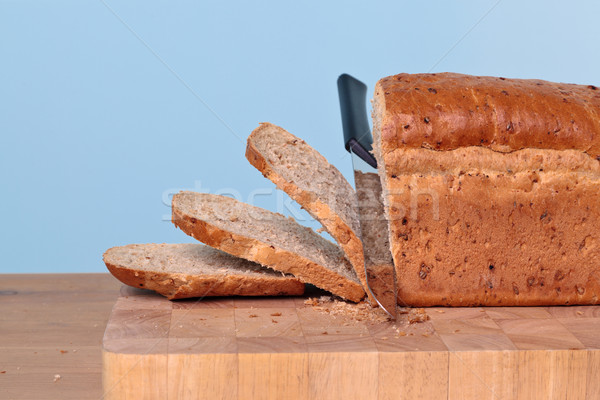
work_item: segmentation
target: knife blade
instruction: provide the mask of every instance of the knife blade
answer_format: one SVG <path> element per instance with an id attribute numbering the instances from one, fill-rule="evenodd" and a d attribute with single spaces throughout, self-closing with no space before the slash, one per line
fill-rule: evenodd
<path id="1" fill-rule="evenodd" d="M 392 319 L 396 319 L 397 291 L 395 270 L 389 245 L 388 226 L 381 194 L 382 190 L 377 168 L 377 162 L 372 153 L 372 137 L 369 125 L 366 106 L 366 98 L 367 88 L 365 84 L 348 74 L 341 74 L 337 81 L 341 112 L 345 147 L 351 154 L 354 172 L 355 184 L 355 190 L 357 194 L 361 232 L 365 262 L 365 270 L 368 288 L 378 304 Z"/>

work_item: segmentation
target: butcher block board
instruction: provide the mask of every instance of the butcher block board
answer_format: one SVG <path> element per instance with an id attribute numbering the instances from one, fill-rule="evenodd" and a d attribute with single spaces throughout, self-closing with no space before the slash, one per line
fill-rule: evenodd
<path id="1" fill-rule="evenodd" d="M 106 400 L 127 399 L 315 399 L 362 399 L 600 399 L 600 306 L 497 308 L 428 308 L 429 321 L 409 325 L 406 321 L 390 322 L 361 322 L 330 314 L 305 303 L 307 297 L 275 298 L 217 298 L 198 300 L 171 301 L 147 291 L 123 287 L 108 322 L 103 341 L 103 386 Z"/>

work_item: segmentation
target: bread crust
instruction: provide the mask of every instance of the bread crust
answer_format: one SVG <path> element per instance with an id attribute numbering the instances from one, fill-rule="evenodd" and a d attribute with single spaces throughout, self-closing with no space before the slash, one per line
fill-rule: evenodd
<path id="1" fill-rule="evenodd" d="M 600 156 L 600 90 L 591 84 L 587 86 L 528 79 L 510 79 L 449 73 L 433 74 L 400 74 L 381 79 L 375 87 L 375 95 L 384 110 L 381 123 L 382 149 L 384 154 L 399 147 L 428 148 L 439 150 L 448 150 L 470 146 L 484 146 L 496 151 L 507 152 L 527 148 L 536 148 L 560 150 L 573 149 L 582 151 L 594 159 Z"/>
<path id="2" fill-rule="evenodd" d="M 200 276 L 176 273 L 151 272 L 129 268 L 106 262 L 105 263 L 111 274 L 124 284 L 135 287 L 152 290 L 164 296 L 170 300 L 197 297 L 222 296 L 267 296 L 300 295 L 304 293 L 304 283 L 293 277 L 283 278 L 274 278 L 268 276 L 257 278 L 235 275 L 204 275 Z"/>
<path id="3" fill-rule="evenodd" d="M 376 85 L 375 96 L 381 107 L 381 144 L 383 154 L 401 147 L 424 148 L 447 150 L 470 146 L 484 146 L 496 151 L 507 152 L 527 148 L 553 149 L 558 150 L 571 149 L 580 150 L 595 159 L 600 157 L 600 90 L 592 85 L 580 85 L 534 80 L 473 76 L 451 73 L 428 74 L 399 74 L 381 79 Z"/>
<path id="4" fill-rule="evenodd" d="M 374 101 L 374 148 L 379 164 L 390 231 L 390 243 L 397 275 L 398 297 L 411 306 L 518 306 L 598 304 L 600 300 L 600 203 L 600 166 L 597 158 L 600 151 L 600 95 L 596 89 L 585 86 L 451 74 L 400 75 L 382 79 L 377 86 Z"/>
<path id="5" fill-rule="evenodd" d="M 236 256 L 252 261 L 279 271 L 292 274 L 303 282 L 311 283 L 345 299 L 356 302 L 360 301 L 364 296 L 364 291 L 359 284 L 343 278 L 324 267 L 299 255 L 283 249 L 275 247 L 261 241 L 223 230 L 207 222 L 186 214 L 176 206 L 176 195 L 173 200 L 172 215 L 172 222 L 185 233 L 210 246 Z"/>
<path id="6" fill-rule="evenodd" d="M 600 294 L 600 238 L 597 227 L 600 222 L 600 214 L 596 198 L 600 185 L 598 180 L 550 172 L 533 179 L 525 173 L 511 177 L 478 173 L 457 177 L 450 175 L 401 176 L 391 180 L 390 191 L 395 194 L 391 200 L 390 211 L 391 246 L 397 273 L 398 295 L 402 301 L 413 306 L 478 306 L 598 304 Z"/>
<path id="7" fill-rule="evenodd" d="M 272 181 L 277 187 L 285 192 L 303 208 L 323 225 L 326 231 L 336 240 L 353 267 L 363 287 L 363 292 L 367 293 L 371 305 L 377 305 L 368 289 L 366 278 L 363 245 L 358 233 L 343 220 L 340 215 L 333 211 L 327 202 L 318 197 L 316 193 L 305 190 L 292 182 L 288 182 L 279 174 L 275 170 L 253 143 L 253 139 L 261 130 L 272 127 L 287 132 L 282 128 L 270 123 L 261 123 L 259 127 L 254 130 L 248 139 L 245 155 L 249 162 L 268 179 Z"/>

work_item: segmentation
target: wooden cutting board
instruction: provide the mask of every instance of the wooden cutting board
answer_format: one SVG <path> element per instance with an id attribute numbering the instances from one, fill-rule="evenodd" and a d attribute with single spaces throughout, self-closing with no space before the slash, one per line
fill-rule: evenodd
<path id="1" fill-rule="evenodd" d="M 172 302 L 150 292 L 123 287 L 107 326 L 103 342 L 103 383 L 106 399 L 319 399 L 478 399 L 600 399 L 600 306 L 496 308 L 428 308 L 429 321 L 410 325 L 405 322 L 359 322 L 330 314 L 305 303 L 306 298 L 230 298 L 176 301 Z"/>

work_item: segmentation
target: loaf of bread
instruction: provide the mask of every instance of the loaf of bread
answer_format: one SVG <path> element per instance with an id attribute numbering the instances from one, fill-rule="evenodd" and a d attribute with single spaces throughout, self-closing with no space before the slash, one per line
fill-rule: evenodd
<path id="1" fill-rule="evenodd" d="M 600 294 L 600 91 L 596 87 L 541 81 L 444 74 L 395 75 L 377 82 L 373 102 L 373 122 L 374 150 L 378 162 L 400 300 L 414 306 L 434 306 L 597 304 Z"/>
<path id="2" fill-rule="evenodd" d="M 193 297 L 220 296 L 260 296 L 301 295 L 304 291 L 304 283 L 290 275 L 285 275 L 246 260 L 232 256 L 223 252 L 201 244 L 132 244 L 127 246 L 113 247 L 104 253 L 103 259 L 111 274 L 124 283 L 133 287 L 153 290 L 169 299 L 177 299 Z"/>

